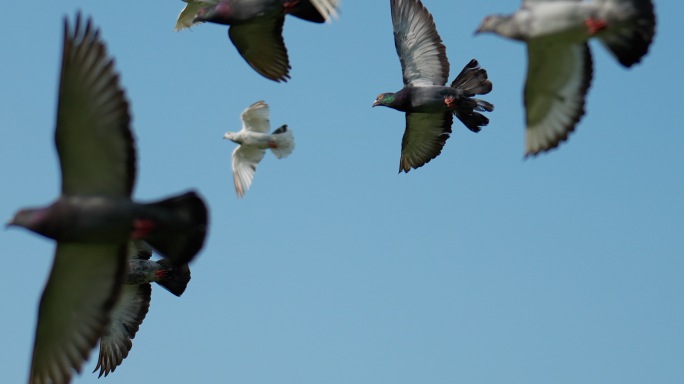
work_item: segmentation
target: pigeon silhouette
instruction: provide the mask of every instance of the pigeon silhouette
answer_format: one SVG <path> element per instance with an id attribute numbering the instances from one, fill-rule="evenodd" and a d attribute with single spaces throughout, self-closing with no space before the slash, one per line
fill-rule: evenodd
<path id="1" fill-rule="evenodd" d="M 270 134 L 268 132 L 270 128 L 269 113 L 269 106 L 263 101 L 257 101 L 242 112 L 241 117 L 243 124 L 242 131 L 225 133 L 224 138 L 240 144 L 233 152 L 232 159 L 233 178 L 237 195 L 242 198 L 251 185 L 258 163 L 263 159 L 266 149 L 270 149 L 278 159 L 287 157 L 294 149 L 295 144 L 292 132 L 287 125 L 283 125 Z"/>
<path id="2" fill-rule="evenodd" d="M 623 67 L 630 67 L 639 62 L 647 52 L 655 34 L 656 21 L 652 2 L 648 0 L 595 0 L 591 1 L 569 0 L 562 1 L 544 0 L 525 0 L 518 11 L 510 15 L 490 15 L 483 20 L 476 33 L 491 32 L 507 38 L 527 42 L 528 66 L 524 94 L 524 102 L 526 114 L 526 138 L 525 157 L 533 156 L 556 147 L 568 139 L 585 112 L 585 99 L 591 84 L 593 69 L 592 55 L 588 43 L 589 38 L 597 37 Z"/>
<path id="3" fill-rule="evenodd" d="M 57 241 L 53 266 L 40 301 L 29 383 L 68 383 L 74 370 L 78 372 L 110 320 L 111 311 L 118 299 L 126 270 L 127 246 L 130 239 L 144 240 L 175 265 L 183 265 L 189 262 L 203 246 L 207 228 L 208 211 L 202 200 L 194 191 L 152 203 L 135 203 L 131 199 L 136 170 L 136 158 L 130 123 L 129 105 L 100 35 L 90 19 L 85 22 L 78 13 L 73 30 L 64 19 L 63 47 L 55 139 L 61 170 L 61 194 L 55 202 L 45 207 L 21 209 L 7 225 L 22 227 Z"/>
<path id="4" fill-rule="evenodd" d="M 166 259 L 161 259 L 156 261 L 150 260 L 152 253 L 151 247 L 142 241 L 131 241 L 129 245 L 127 270 L 123 280 L 123 285 L 121 294 L 111 313 L 111 320 L 100 338 L 100 349 L 97 366 L 94 371 L 100 370 L 98 377 L 106 376 L 120 365 L 127 356 L 132 347 L 132 342 L 149 309 L 151 297 L 151 281 L 163 287 L 176 296 L 181 296 L 190 280 L 190 270 L 187 265 L 176 266 Z"/>
<path id="5" fill-rule="evenodd" d="M 337 16 L 337 8 L 340 0 L 183 0 L 187 3 L 179 16 L 174 30 L 178 31 L 197 23 L 206 22 L 229 25 L 228 34 L 230 39 L 241 55 L 251 67 L 263 76 L 276 82 L 287 81 L 290 77 L 289 72 L 290 68 L 289 59 L 282 35 L 285 16 L 289 14 L 310 22 L 321 23 Z"/>
<path id="6" fill-rule="evenodd" d="M 422 166 L 439 155 L 450 134 L 454 114 L 470 131 L 477 132 L 490 121 L 479 112 L 492 112 L 495 106 L 485 101 L 472 96 L 487 94 L 492 90 L 492 83 L 488 80 L 486 70 L 481 68 L 476 60 L 471 60 L 449 86 L 445 86 L 449 75 L 449 64 L 446 54 L 446 49 L 436 29 L 432 16 L 419 0 L 391 0 L 391 13 L 394 33 L 395 45 L 402 67 L 404 87 L 398 92 L 380 94 L 372 105 L 389 107 L 406 113 L 406 128 L 403 136 L 399 172 L 407 172 Z"/>

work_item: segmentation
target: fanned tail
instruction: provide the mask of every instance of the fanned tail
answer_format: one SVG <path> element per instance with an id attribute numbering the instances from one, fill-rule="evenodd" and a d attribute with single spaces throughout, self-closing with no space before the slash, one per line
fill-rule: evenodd
<path id="1" fill-rule="evenodd" d="M 161 259 L 156 262 L 162 267 L 157 273 L 158 278 L 155 282 L 177 296 L 181 296 L 185 290 L 191 278 L 190 270 L 187 264 L 179 266 L 174 265 L 173 263 L 166 259 Z"/>
<path id="2" fill-rule="evenodd" d="M 630 5 L 634 7 L 635 17 L 629 24 L 611 32 L 598 36 L 602 43 L 621 64 L 626 67 L 630 67 L 639 62 L 647 53 L 652 42 L 655 32 L 656 18 L 652 1 L 650 0 L 633 0 Z"/>
<path id="3" fill-rule="evenodd" d="M 293 152 L 295 145 L 294 137 L 291 130 L 289 129 L 287 125 L 284 125 L 272 132 L 273 138 L 273 142 L 275 145 L 271 147 L 271 149 L 275 156 L 280 159 L 286 157 Z"/>
<path id="4" fill-rule="evenodd" d="M 208 212 L 205 204 L 196 192 L 192 191 L 153 203 L 145 205 L 144 216 L 140 220 L 150 227 L 148 232 L 142 238 L 163 256 L 169 259 L 174 265 L 183 265 L 190 262 L 203 246 L 207 230 L 208 220 Z"/>
<path id="5" fill-rule="evenodd" d="M 483 95 L 489 93 L 493 87 L 492 83 L 488 79 L 486 70 L 480 67 L 476 59 L 472 59 L 463 69 L 451 84 L 451 87 L 459 91 L 460 97 L 456 107 L 453 112 L 456 117 L 469 129 L 474 132 L 479 132 L 481 128 L 489 123 L 489 119 L 478 112 L 490 112 L 494 110 L 494 105 L 484 100 L 473 98 L 476 95 Z"/>

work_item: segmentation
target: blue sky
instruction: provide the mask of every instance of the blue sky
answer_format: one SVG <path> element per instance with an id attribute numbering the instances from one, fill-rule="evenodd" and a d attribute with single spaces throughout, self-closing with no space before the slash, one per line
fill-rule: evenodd
<path id="1" fill-rule="evenodd" d="M 2 141 L 0 216 L 8 220 L 19 207 L 50 203 L 59 193 L 59 170 L 53 139 L 63 19 L 80 9 L 99 26 L 130 98 L 139 155 L 136 199 L 153 200 L 195 187 L 211 208 L 211 228 L 205 247 L 192 265 L 192 280 L 181 299 L 155 286 L 150 310 L 123 365 L 102 382 L 351 384 L 355 383 L 680 383 L 684 381 L 684 172 L 681 49 L 683 3 L 672 1 L 657 2 L 657 38 L 644 62 L 630 70 L 623 69 L 598 43 L 592 43 L 596 70 L 585 117 L 567 143 L 550 153 L 525 161 L 522 97 L 526 60 L 525 46 L 493 36 L 472 36 L 485 14 L 512 12 L 519 4 L 501 0 L 480 2 L 424 0 L 447 47 L 452 79 L 471 58 L 477 58 L 495 85 L 492 93 L 483 98 L 495 104 L 490 125 L 475 135 L 457 123 L 440 157 L 410 174 L 397 174 L 404 117 L 399 111 L 370 107 L 377 94 L 401 89 L 401 72 L 393 41 L 388 1 L 344 1 L 339 21 L 321 26 L 288 17 L 284 32 L 293 69 L 289 83 L 278 84 L 262 78 L 247 66 L 227 39 L 225 27 L 206 24 L 178 34 L 172 31 L 182 1 L 62 1 L 56 2 L 17 2 L 3 22 L 0 65 Z M 3 308 L 0 382 L 10 383 L 27 381 L 38 302 L 52 262 L 54 243 L 22 230 L 0 232 L 0 254 L 7 263 L 0 280 Z M 235 196 L 229 161 L 234 144 L 222 139 L 223 132 L 240 129 L 239 112 L 262 98 L 270 104 L 273 127 L 288 123 L 298 143 L 292 156 L 279 161 L 269 153 L 259 166 L 253 185 L 242 201 Z M 75 383 L 95 383 L 95 349 Z"/>

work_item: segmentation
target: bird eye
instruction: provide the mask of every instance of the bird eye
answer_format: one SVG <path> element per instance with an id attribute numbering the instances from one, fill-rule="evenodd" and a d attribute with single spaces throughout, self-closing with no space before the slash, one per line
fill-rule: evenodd
<path id="1" fill-rule="evenodd" d="M 384 95 L 382 94 L 377 97 L 379 101 L 380 100 L 384 98 Z"/>

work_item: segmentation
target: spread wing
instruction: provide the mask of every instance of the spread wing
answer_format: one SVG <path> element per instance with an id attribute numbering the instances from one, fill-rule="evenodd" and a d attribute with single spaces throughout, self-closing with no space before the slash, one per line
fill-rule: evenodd
<path id="1" fill-rule="evenodd" d="M 115 370 L 127 356 L 132 346 L 132 340 L 135 336 L 149 309 L 151 297 L 151 284 L 141 284 L 139 285 L 124 285 L 122 289 L 120 297 L 111 313 L 111 320 L 109 324 L 106 328 L 100 340 L 100 351 L 97 365 L 94 371 L 100 369 L 99 376 L 106 376 Z"/>
<path id="2" fill-rule="evenodd" d="M 242 112 L 241 117 L 243 124 L 243 130 L 264 133 L 268 133 L 270 128 L 269 113 L 269 106 L 263 101 L 258 101 L 247 108 Z"/>
<path id="3" fill-rule="evenodd" d="M 99 30 L 93 27 L 90 18 L 85 23 L 78 14 L 73 31 L 69 28 L 69 24 L 65 20 L 64 35 L 64 42 L 55 140 L 60 160 L 62 176 L 62 194 L 98 194 L 120 196 L 130 196 L 135 178 L 135 164 L 136 158 L 132 134 L 129 127 L 130 119 L 127 102 L 112 60 L 107 54 L 106 49 L 99 35 Z"/>
<path id="4" fill-rule="evenodd" d="M 453 117 L 451 112 L 443 113 L 406 113 L 406 128 L 403 137 L 399 172 L 408 172 L 412 169 L 418 168 L 422 166 L 439 155 L 446 141 L 450 136 Z"/>
<path id="5" fill-rule="evenodd" d="M 592 79 L 592 58 L 587 44 L 549 44 L 530 42 L 528 46 L 528 69 L 524 95 L 526 111 L 526 156 L 534 155 L 558 146 L 562 142 L 566 140 L 584 114 L 585 98 Z"/>
<path id="6" fill-rule="evenodd" d="M 234 150 L 232 156 L 232 166 L 234 182 L 237 195 L 242 198 L 251 185 L 258 164 L 263 158 L 265 153 L 265 149 L 261 149 L 249 146 L 241 145 Z"/>
<path id="7" fill-rule="evenodd" d="M 30 376 L 30 383 L 68 383 L 74 370 L 78 372 L 110 320 L 110 312 L 119 295 L 126 266 L 126 246 L 67 243 L 58 243 L 55 257 L 51 272 L 40 302 Z"/>
<path id="8" fill-rule="evenodd" d="M 446 50 L 438 33 L 431 15 L 419 0 L 391 0 L 391 10 L 396 50 L 402 66 L 404 84 L 413 86 L 430 85 L 445 85 L 448 79 L 449 65 L 446 54 Z"/>
<path id="9" fill-rule="evenodd" d="M 202 8 L 213 5 L 218 4 L 220 0 L 182 0 L 186 2 L 186 5 L 180 13 L 178 17 L 177 22 L 175 26 L 174 31 L 180 31 L 186 28 L 188 28 L 195 24 L 202 23 L 194 21 L 198 11 Z"/>
<path id="10" fill-rule="evenodd" d="M 277 18 L 258 18 L 247 23 L 231 25 L 228 31 L 229 37 L 239 52 L 251 67 L 263 76 L 277 82 L 286 81 L 290 78 L 289 73 L 290 66 L 286 48 L 282 36 L 282 31 L 285 17 L 284 15 Z"/>

